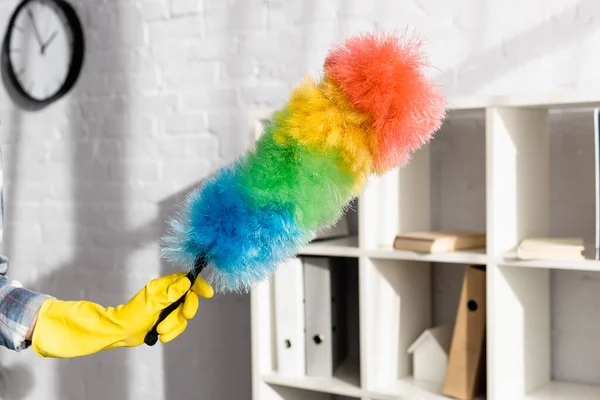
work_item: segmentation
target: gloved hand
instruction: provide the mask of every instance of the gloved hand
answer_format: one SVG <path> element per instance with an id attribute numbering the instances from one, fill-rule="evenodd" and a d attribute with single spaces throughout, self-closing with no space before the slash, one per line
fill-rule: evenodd
<path id="1" fill-rule="evenodd" d="M 210 299 L 213 295 L 213 288 L 199 276 L 192 287 L 184 272 L 168 275 L 151 281 L 126 304 L 107 308 L 88 301 L 64 301 L 53 299 L 46 300 L 39 311 L 32 337 L 32 348 L 36 354 L 42 357 L 67 358 L 89 355 L 104 350 L 122 347 L 130 347 L 142 345 L 145 337 L 158 320 L 160 312 L 171 304 L 175 302 L 189 290 L 183 303 L 157 326 L 161 342 L 166 343 L 177 337 L 185 330 L 188 320 L 194 317 L 198 308 L 198 296 Z"/>

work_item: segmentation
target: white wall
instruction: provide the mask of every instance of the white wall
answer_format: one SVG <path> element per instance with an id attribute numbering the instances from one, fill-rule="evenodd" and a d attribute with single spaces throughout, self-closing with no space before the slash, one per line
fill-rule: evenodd
<path id="1" fill-rule="evenodd" d="M 600 88 L 600 3 L 596 0 L 569 1 L 553 0 L 451 1 L 275 0 L 74 0 L 83 20 L 88 44 L 87 59 L 81 80 L 68 98 L 36 115 L 18 111 L 0 88 L 0 141 L 4 149 L 7 170 L 6 217 L 9 224 L 3 249 L 12 259 L 11 276 L 34 288 L 65 299 L 87 299 L 111 305 L 127 299 L 148 280 L 170 268 L 158 262 L 156 242 L 162 231 L 161 221 L 172 212 L 173 197 L 243 151 L 248 144 L 245 113 L 250 106 L 281 106 L 293 84 L 305 73 L 317 73 L 330 45 L 361 30 L 415 27 L 429 40 L 428 53 L 437 70 L 430 72 L 449 94 L 468 94 Z M 248 298 L 228 296 L 202 303 L 199 315 L 182 338 L 169 346 L 107 352 L 89 358 L 65 361 L 39 360 L 30 352 L 19 354 L 0 351 L 0 363 L 9 368 L 6 398 L 25 399 L 190 399 L 250 399 Z M 594 319 L 599 282 L 597 274 L 556 273 L 554 281 L 557 358 L 566 360 L 568 348 L 584 365 L 554 372 L 561 377 L 598 382 L 598 346 L 591 339 L 596 331 L 581 331 L 584 315 Z M 565 126 L 553 132 L 553 153 L 564 147 L 572 154 L 583 151 L 579 161 L 589 166 L 589 133 L 571 118 Z M 560 193 L 586 192 L 582 180 L 574 178 L 552 192 L 557 204 L 578 204 L 574 197 L 560 199 Z M 483 189 L 482 174 L 468 170 L 462 181 L 478 196 Z M 445 137 L 439 144 L 462 150 L 470 143 L 466 136 Z M 2 31 L 16 0 L 0 0 L 0 27 Z M 558 230 L 569 225 L 572 215 L 563 207 L 552 224 Z M 584 164 L 554 164 L 553 173 L 570 175 Z M 442 223 L 457 215 L 447 206 L 437 218 Z M 448 190 L 447 175 L 438 173 L 440 191 Z M 590 208 L 588 203 L 577 209 L 578 215 Z M 455 172 L 466 171 L 459 165 L 454 165 Z"/>

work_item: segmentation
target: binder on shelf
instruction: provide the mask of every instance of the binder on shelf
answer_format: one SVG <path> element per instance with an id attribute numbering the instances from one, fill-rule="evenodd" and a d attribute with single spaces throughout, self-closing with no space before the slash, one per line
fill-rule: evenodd
<path id="1" fill-rule="evenodd" d="M 277 371 L 281 376 L 300 377 L 305 375 L 306 368 L 305 357 L 305 335 L 304 312 L 304 277 L 302 260 L 296 256 L 278 267 L 274 275 L 275 324 Z"/>
<path id="2" fill-rule="evenodd" d="M 451 343 L 446 375 L 443 388 L 443 394 L 459 400 L 472 400 L 485 392 L 486 365 L 485 360 L 486 302 L 486 273 L 483 267 L 469 266 L 466 271 L 463 282 L 457 315 Z"/>
<path id="3" fill-rule="evenodd" d="M 342 294 L 342 290 L 336 275 L 336 266 L 330 257 L 303 257 L 304 263 L 306 346 L 306 372 L 308 376 L 327 377 L 332 377 L 335 371 L 345 356 L 343 338 L 344 329 L 342 322 L 340 307 L 343 303 L 340 298 Z"/>

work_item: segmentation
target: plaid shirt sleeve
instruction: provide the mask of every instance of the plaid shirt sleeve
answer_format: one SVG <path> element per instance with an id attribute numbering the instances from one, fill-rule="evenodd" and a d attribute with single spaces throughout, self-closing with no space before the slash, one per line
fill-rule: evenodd
<path id="1" fill-rule="evenodd" d="M 32 344 L 26 338 L 27 333 L 43 302 L 51 297 L 23 288 L 19 282 L 9 280 L 6 277 L 9 267 L 9 260 L 0 254 L 0 345 L 12 350 L 19 351 L 27 348 Z M 3 197 L 3 172 L 1 152 L 0 153 L 0 242 L 2 241 L 4 208 Z"/>
<path id="2" fill-rule="evenodd" d="M 26 338 L 27 333 L 33 321 L 43 302 L 51 297 L 23 288 L 19 282 L 11 281 L 5 277 L 0 276 L 0 345 L 12 350 L 19 351 L 27 348 L 32 344 Z"/>

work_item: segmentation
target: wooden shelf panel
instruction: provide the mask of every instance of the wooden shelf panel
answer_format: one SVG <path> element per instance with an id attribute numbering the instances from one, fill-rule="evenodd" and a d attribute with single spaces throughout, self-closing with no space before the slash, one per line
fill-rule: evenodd
<path id="1" fill-rule="evenodd" d="M 361 389 L 356 382 L 352 383 L 355 378 L 342 376 L 329 379 L 325 378 L 307 377 L 300 377 L 296 378 L 290 377 L 280 376 L 273 374 L 261 377 L 266 384 L 281 386 L 332 394 L 360 398 L 368 398 L 374 400 L 410 400 L 414 399 L 425 400 L 451 400 L 451 398 L 443 395 L 440 386 L 426 382 L 418 382 L 409 377 L 398 381 L 392 387 L 380 390 L 370 390 Z M 479 397 L 474 400 L 485 400 L 485 397 Z"/>
<path id="2" fill-rule="evenodd" d="M 263 381 L 269 384 L 296 388 L 346 396 L 361 398 L 366 396 L 366 392 L 361 389 L 359 375 L 359 366 L 357 362 L 351 361 L 344 362 L 336 372 L 332 378 L 323 378 L 310 376 L 296 377 L 291 377 L 274 374 L 267 374 L 262 376 Z"/>
<path id="3" fill-rule="evenodd" d="M 471 110 L 495 107 L 556 108 L 593 107 L 600 106 L 600 100 L 597 92 L 567 91 L 554 92 L 527 94 L 481 96 L 473 97 L 468 96 L 460 97 L 452 97 L 447 99 L 447 110 Z"/>
<path id="4" fill-rule="evenodd" d="M 505 258 L 498 261 L 498 264 L 504 266 L 517 267 L 551 269 L 572 270 L 593 271 L 600 271 L 600 261 L 592 259 L 574 260 L 521 260 L 514 258 Z"/>
<path id="5" fill-rule="evenodd" d="M 333 256 L 331 257 L 356 257 L 360 256 L 360 251 L 358 247 L 358 237 L 352 235 L 352 237 L 318 241 L 316 241 L 311 243 L 304 247 L 299 255 Z"/>
<path id="6" fill-rule="evenodd" d="M 551 382 L 525 396 L 522 400 L 595 400 L 600 399 L 600 387 L 587 385 L 562 382 Z"/>
<path id="7" fill-rule="evenodd" d="M 483 110 L 487 108 L 500 107 L 535 108 L 583 108 L 596 107 L 600 106 L 600 97 L 597 91 L 581 91 L 556 91 L 541 93 L 513 94 L 503 95 L 463 96 L 454 96 L 446 98 L 446 107 L 448 111 L 479 110 Z M 274 110 L 267 108 L 252 110 L 248 117 L 248 122 L 252 130 L 255 128 L 255 121 L 259 119 L 268 119 Z"/>
<path id="8" fill-rule="evenodd" d="M 533 268 L 557 269 L 564 270 L 598 271 L 600 271 L 600 260 L 594 259 L 595 252 L 592 246 L 586 245 L 584 253 L 584 259 L 578 260 L 562 260 L 546 259 L 524 260 L 518 259 L 515 250 L 508 251 L 500 260 L 495 261 L 498 265 L 507 266 Z"/>
<path id="9" fill-rule="evenodd" d="M 386 399 L 404 399 L 408 400 L 412 399 L 427 400 L 449 400 L 452 398 L 443 395 L 440 386 L 432 383 L 426 382 L 415 381 L 411 376 L 397 381 L 392 387 L 379 391 L 376 390 L 374 398 L 383 400 Z"/>
<path id="10" fill-rule="evenodd" d="M 354 235 L 353 237 L 319 241 L 311 243 L 300 251 L 300 255 L 330 256 L 333 257 L 358 257 L 363 256 L 378 259 L 400 260 L 430 262 L 470 264 L 477 264 L 482 265 L 489 262 L 485 249 L 477 249 L 473 250 L 434 254 L 428 254 L 410 251 L 404 251 L 396 250 L 391 247 L 383 247 L 371 249 L 362 249 L 358 247 L 358 238 Z"/>
<path id="11" fill-rule="evenodd" d="M 447 253 L 431 254 L 425 254 L 416 252 L 395 250 L 391 247 L 382 247 L 382 248 L 364 251 L 367 257 L 385 259 L 406 260 L 428 262 L 453 263 L 466 264 L 475 264 L 482 265 L 488 263 L 488 258 L 484 249 L 479 249 L 468 251 L 460 251 Z"/>

